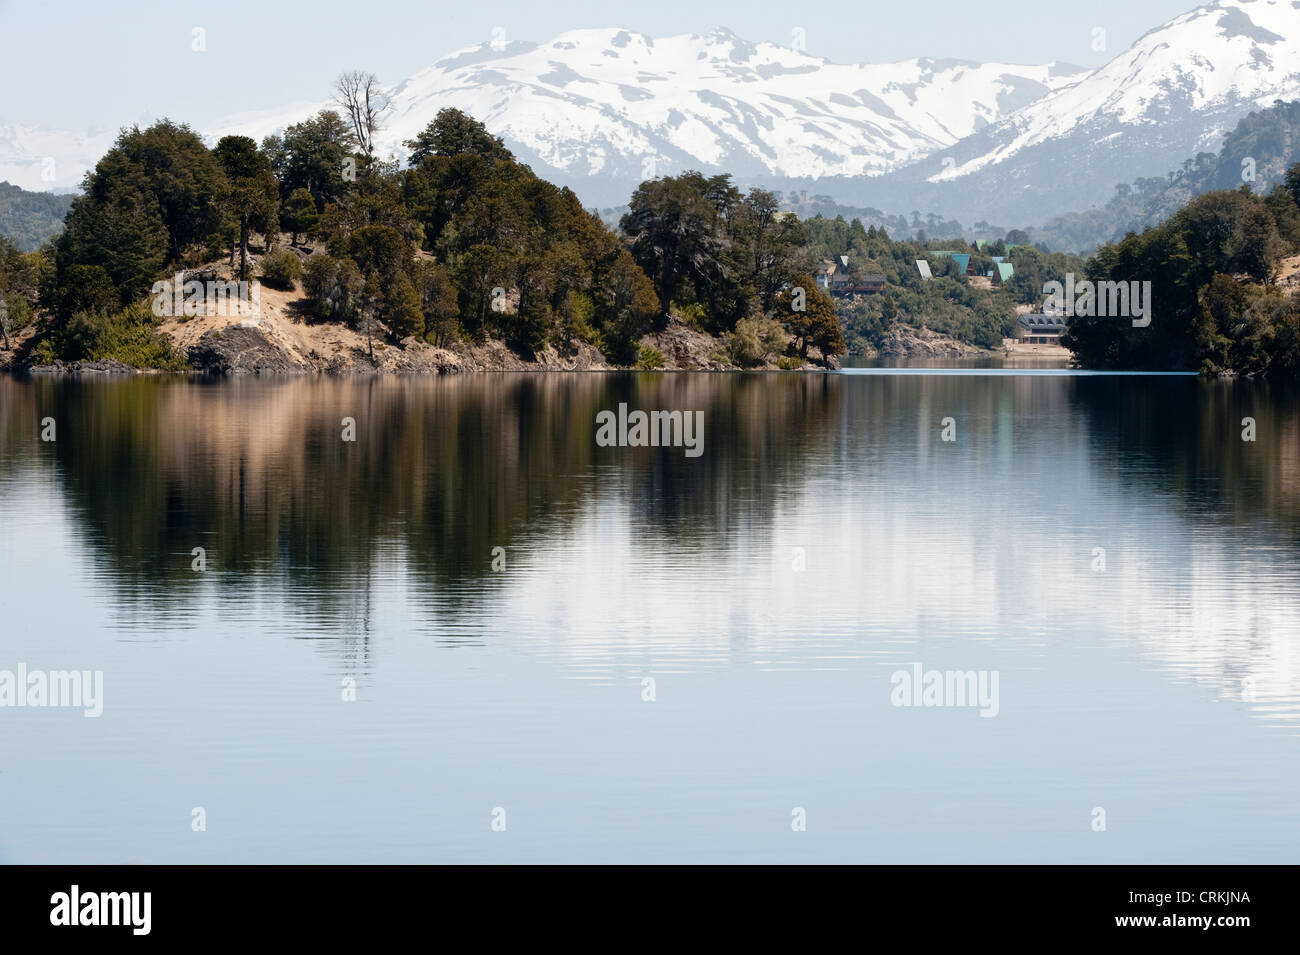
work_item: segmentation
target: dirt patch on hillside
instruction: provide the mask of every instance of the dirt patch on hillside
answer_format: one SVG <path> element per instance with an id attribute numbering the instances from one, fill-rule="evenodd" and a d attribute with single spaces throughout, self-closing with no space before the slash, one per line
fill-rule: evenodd
<path id="1" fill-rule="evenodd" d="M 1281 261 L 1276 284 L 1285 290 L 1290 291 L 1300 289 L 1300 255 L 1285 258 Z"/>

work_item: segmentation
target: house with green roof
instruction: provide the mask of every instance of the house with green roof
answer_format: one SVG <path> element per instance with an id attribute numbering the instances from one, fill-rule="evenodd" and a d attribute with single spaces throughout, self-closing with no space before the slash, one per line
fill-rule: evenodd
<path id="1" fill-rule="evenodd" d="M 971 254 L 958 252 L 954 250 L 929 251 L 928 255 L 938 260 L 951 259 L 957 263 L 960 274 L 965 275 L 975 274 L 970 265 L 971 259 Z"/>

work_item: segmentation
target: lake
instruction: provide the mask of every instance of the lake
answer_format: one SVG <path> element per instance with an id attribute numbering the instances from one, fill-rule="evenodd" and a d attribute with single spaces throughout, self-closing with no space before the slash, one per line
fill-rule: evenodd
<path id="1" fill-rule="evenodd" d="M 15 863 L 306 862 L 1297 862 L 1300 829 L 1300 395 L 1274 384 L 1048 371 L 876 369 L 835 374 L 488 374 L 430 379 L 0 379 L 0 671 L 51 674 L 67 671 L 103 674 L 97 717 L 85 706 L 0 706 L 0 861 Z M 596 416 L 623 410 L 703 412 L 698 457 L 679 446 L 598 445 Z"/>

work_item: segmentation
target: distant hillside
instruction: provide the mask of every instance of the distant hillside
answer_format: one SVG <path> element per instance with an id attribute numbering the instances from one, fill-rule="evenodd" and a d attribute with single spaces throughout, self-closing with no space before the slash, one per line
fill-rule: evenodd
<path id="1" fill-rule="evenodd" d="M 0 182 L 0 233 L 8 237 L 21 250 L 27 252 L 33 251 L 63 228 L 63 220 L 75 196 L 36 192 L 29 192 L 7 182 Z"/>
<path id="2" fill-rule="evenodd" d="M 1111 201 L 1101 208 L 1060 216 L 1029 232 L 1032 242 L 1055 248 L 1088 253 L 1102 244 L 1165 221 L 1195 197 L 1216 190 L 1237 188 L 1247 183 L 1257 195 L 1267 194 L 1273 187 L 1282 184 L 1288 167 L 1300 160 L 1300 101 L 1278 104 L 1242 118 L 1233 131 L 1227 134 L 1219 154 L 1204 152 L 1183 162 L 1181 168 L 1162 176 L 1141 179 L 1117 187 Z"/>

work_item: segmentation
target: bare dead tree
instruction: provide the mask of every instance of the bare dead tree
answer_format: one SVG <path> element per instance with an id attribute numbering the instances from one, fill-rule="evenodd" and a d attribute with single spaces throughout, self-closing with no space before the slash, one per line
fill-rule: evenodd
<path id="1" fill-rule="evenodd" d="M 358 148 L 368 156 L 372 156 L 375 143 L 375 137 L 382 127 L 382 116 L 391 106 L 391 101 L 374 74 L 362 71 L 351 71 L 341 75 L 335 83 L 336 103 L 347 114 Z"/>

